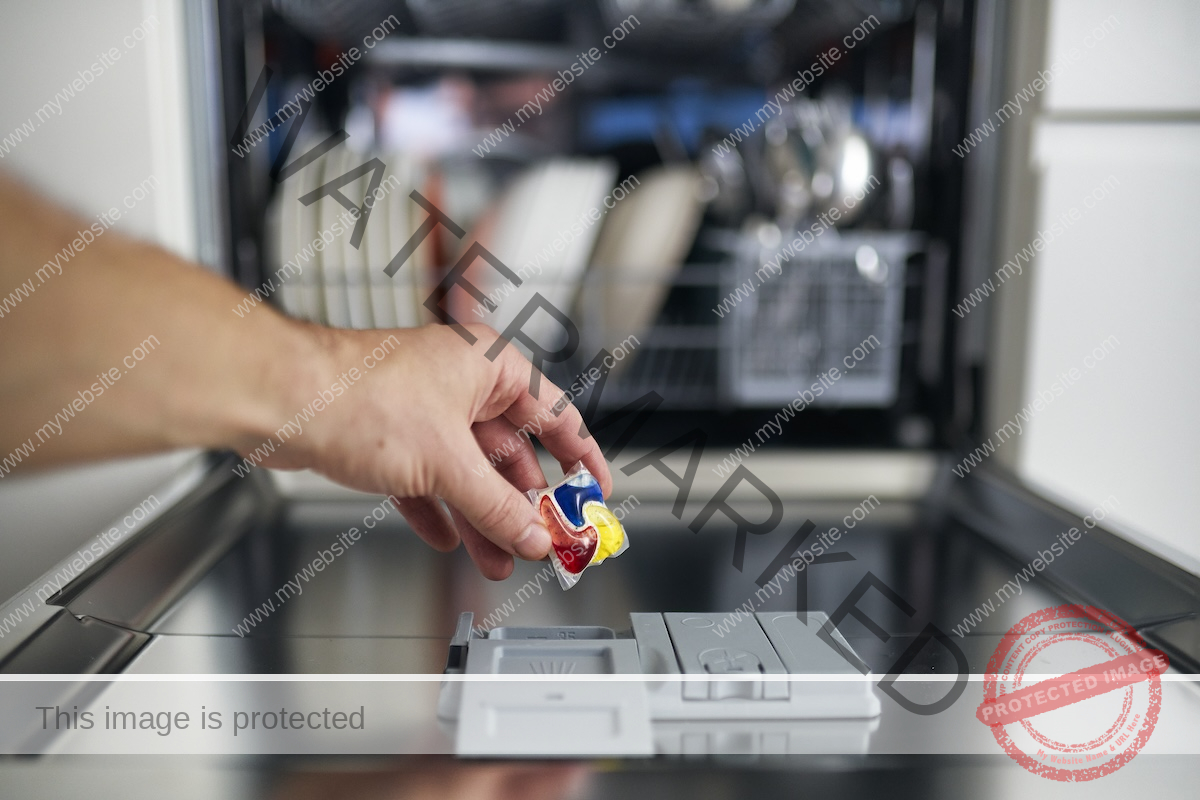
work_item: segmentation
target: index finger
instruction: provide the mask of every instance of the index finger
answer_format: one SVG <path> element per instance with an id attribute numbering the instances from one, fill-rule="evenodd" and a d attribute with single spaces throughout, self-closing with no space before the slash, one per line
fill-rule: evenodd
<path id="1" fill-rule="evenodd" d="M 542 374 L 537 372 L 538 390 L 536 399 L 528 390 L 528 384 L 503 414 L 514 426 L 536 437 L 565 471 L 580 460 L 599 482 L 606 498 L 612 492 L 612 480 L 610 471 L 599 445 L 587 430 L 580 413 L 566 398 L 566 394 Z M 532 365 L 522 357 L 526 369 L 533 369 Z M 528 382 L 528 371 L 519 377 Z"/>

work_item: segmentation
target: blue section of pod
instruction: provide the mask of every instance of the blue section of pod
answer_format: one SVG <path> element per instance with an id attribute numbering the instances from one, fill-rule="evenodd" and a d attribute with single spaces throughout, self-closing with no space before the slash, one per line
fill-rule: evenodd
<path id="1" fill-rule="evenodd" d="M 584 503 L 591 501 L 603 503 L 603 496 L 598 483 L 589 476 L 587 481 L 574 486 L 574 482 L 558 486 L 554 490 L 553 494 L 558 506 L 570 523 L 576 527 L 582 527 L 585 523 L 583 512 Z"/>

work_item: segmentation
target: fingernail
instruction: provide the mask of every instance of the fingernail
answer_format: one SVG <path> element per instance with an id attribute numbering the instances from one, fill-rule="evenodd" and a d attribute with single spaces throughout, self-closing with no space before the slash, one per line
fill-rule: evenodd
<path id="1" fill-rule="evenodd" d="M 534 523 L 529 526 L 521 537 L 514 541 L 513 548 L 520 557 L 527 560 L 540 560 L 548 554 L 551 546 L 551 538 L 547 529 L 542 524 Z"/>

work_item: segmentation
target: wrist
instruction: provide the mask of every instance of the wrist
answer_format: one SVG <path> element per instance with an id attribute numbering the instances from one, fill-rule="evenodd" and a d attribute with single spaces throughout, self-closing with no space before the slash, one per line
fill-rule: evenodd
<path id="1" fill-rule="evenodd" d="M 329 375 L 334 373 L 336 333 L 329 329 L 273 314 L 269 330 L 259 332 L 270 346 L 262 349 L 246 377 L 244 401 L 234 405 L 238 409 L 228 421 L 226 446 L 246 455 L 272 441 L 276 448 L 293 438 L 295 432 L 285 427 L 317 394 Z"/>

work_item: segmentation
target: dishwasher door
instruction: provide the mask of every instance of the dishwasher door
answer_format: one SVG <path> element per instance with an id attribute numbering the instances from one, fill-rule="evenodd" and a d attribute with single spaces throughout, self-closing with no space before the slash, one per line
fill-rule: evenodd
<path id="1" fill-rule="evenodd" d="M 436 717 L 441 678 L 459 612 L 473 611 L 478 635 L 498 626 L 599 626 L 624 631 L 635 612 L 795 612 L 804 618 L 809 610 L 838 616 L 837 627 L 874 676 L 903 673 L 902 681 L 879 693 L 884 712 L 874 727 L 847 735 L 826 721 L 780 738 L 771 728 L 706 732 L 702 752 L 760 754 L 777 749 L 846 754 L 995 754 L 991 731 L 975 719 L 989 659 L 1013 625 L 1033 612 L 1074 602 L 1097 606 L 1126 621 L 1184 673 L 1196 673 L 1200 592 L 1196 578 L 1096 527 L 1009 597 L 995 601 L 1000 589 L 1063 533 L 1086 523 L 1028 493 L 1001 474 L 980 470 L 959 481 L 933 457 L 924 458 L 918 481 L 879 480 L 865 500 L 787 494 L 783 521 L 771 535 L 747 536 L 742 570 L 733 567 L 737 536 L 730 520 L 693 531 L 689 524 L 703 503 L 693 498 L 681 520 L 651 482 L 619 482 L 614 497 L 631 488 L 638 502 L 624 504 L 631 548 L 563 593 L 543 563 L 518 562 L 512 577 L 497 583 L 482 578 L 462 550 L 443 555 L 424 546 L 386 499 L 299 489 L 281 493 L 271 479 L 234 479 L 227 462 L 216 457 L 190 494 L 121 549 L 47 599 L 48 618 L 0 663 L 4 674 L 83 673 L 222 681 L 217 697 L 318 697 L 357 688 L 389 734 L 388 741 L 353 745 L 352 752 L 452 753 L 453 736 Z M 1183 682 L 1166 682 L 1163 687 L 1181 713 L 1163 722 L 1186 730 L 1181 741 L 1200 752 L 1200 706 Z M 52 683 L 43 705 L 82 705 L 112 686 L 96 679 L 83 685 Z M 831 459 L 797 454 L 774 462 L 773 475 L 829 474 Z M 767 572 L 806 551 L 819 553 L 809 568 L 784 577 Z M 72 733 L 48 730 L 27 741 L 26 748 L 67 747 Z M 752 518 L 753 500 L 735 495 L 730 501 Z M 958 693 L 948 708 L 930 712 L 947 693 Z"/>

